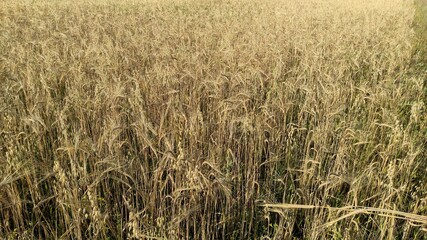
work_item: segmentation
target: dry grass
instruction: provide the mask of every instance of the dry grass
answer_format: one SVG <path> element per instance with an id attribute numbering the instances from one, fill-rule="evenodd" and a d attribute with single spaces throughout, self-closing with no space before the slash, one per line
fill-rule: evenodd
<path id="1" fill-rule="evenodd" d="M 423 31 L 412 28 L 416 14 L 413 2 L 404 0 L 345 1 L 325 0 L 284 1 L 208 0 L 98 2 L 32 1 L 5 1 L 1 3 L 0 16 L 0 238 L 16 239 L 277 239 L 425 239 L 427 207 L 427 156 L 426 147 L 427 129 L 425 76 L 421 52 L 415 43 Z"/>

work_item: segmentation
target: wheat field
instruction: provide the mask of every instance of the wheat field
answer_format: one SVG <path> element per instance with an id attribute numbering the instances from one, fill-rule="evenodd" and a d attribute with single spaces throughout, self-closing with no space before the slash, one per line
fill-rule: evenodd
<path id="1" fill-rule="evenodd" d="M 427 60 L 422 21 L 426 17 L 412 0 L 200 0 L 132 0 L 118 1 L 2 0 L 0 5 L 0 239 L 383 239 L 427 239 Z"/>

